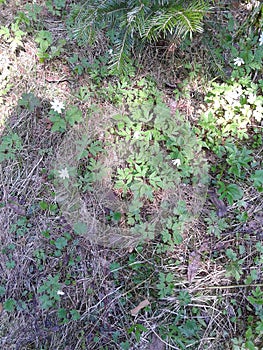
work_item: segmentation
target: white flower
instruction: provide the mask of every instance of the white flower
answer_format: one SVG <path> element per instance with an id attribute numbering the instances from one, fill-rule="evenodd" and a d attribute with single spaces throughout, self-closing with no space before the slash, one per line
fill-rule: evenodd
<path id="1" fill-rule="evenodd" d="M 234 59 L 234 65 L 240 66 L 245 63 L 243 59 L 238 57 Z"/>
<path id="2" fill-rule="evenodd" d="M 133 137 L 134 139 L 138 139 L 140 136 L 140 131 L 136 130 L 138 131 L 135 131 Z"/>
<path id="3" fill-rule="evenodd" d="M 251 11 L 253 9 L 253 5 L 255 9 L 256 8 L 260 5 L 260 1 L 254 0 L 250 0 L 250 4 L 249 2 L 246 6 L 247 10 Z"/>
<path id="4" fill-rule="evenodd" d="M 61 295 L 62 296 L 66 294 L 62 291 L 60 290 L 59 290 L 57 291 L 57 295 Z"/>
<path id="5" fill-rule="evenodd" d="M 172 159 L 172 164 L 176 166 L 180 166 L 181 163 L 180 159 L 174 159 L 173 161 Z"/>
<path id="6" fill-rule="evenodd" d="M 61 114 L 63 109 L 65 108 L 64 105 L 64 103 L 55 98 L 53 102 L 51 102 L 51 108 L 58 113 Z"/>
<path id="7" fill-rule="evenodd" d="M 263 45 L 263 32 L 262 32 L 259 38 L 259 46 Z"/>
<path id="8" fill-rule="evenodd" d="M 59 177 L 63 179 L 64 181 L 66 178 L 70 178 L 69 177 L 68 169 L 66 168 L 63 169 L 58 171 L 59 175 Z"/>

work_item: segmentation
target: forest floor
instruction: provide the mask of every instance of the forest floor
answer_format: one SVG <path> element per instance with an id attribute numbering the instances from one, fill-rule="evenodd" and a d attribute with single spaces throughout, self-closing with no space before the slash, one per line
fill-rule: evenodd
<path id="1" fill-rule="evenodd" d="M 263 349 L 263 288 L 262 275 L 263 253 L 262 86 L 262 70 L 254 59 L 249 72 L 233 64 L 232 41 L 225 42 L 236 28 L 243 30 L 245 24 L 254 46 L 258 43 L 259 29 L 251 34 L 249 29 L 260 10 L 247 2 L 218 1 L 204 23 L 205 33 L 197 35 L 183 46 L 173 45 L 148 46 L 143 55 L 137 57 L 136 69 L 131 65 L 132 74 L 124 77 L 108 74 L 106 59 L 109 52 L 103 37 L 93 47 L 80 45 L 69 36 L 68 22 L 74 2 L 67 1 L 62 8 L 48 2 L 0 1 L 0 234 L 0 349 L 32 350 L 125 349 L 163 350 L 168 349 L 212 350 L 229 349 Z M 232 96 L 240 90 L 238 101 Z"/>

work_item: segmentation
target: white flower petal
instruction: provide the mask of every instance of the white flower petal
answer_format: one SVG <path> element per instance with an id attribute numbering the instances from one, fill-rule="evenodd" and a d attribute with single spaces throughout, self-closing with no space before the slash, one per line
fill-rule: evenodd
<path id="1" fill-rule="evenodd" d="M 62 296 L 66 294 L 62 291 L 60 290 L 59 290 L 57 291 L 57 295 L 61 295 Z"/>
<path id="2" fill-rule="evenodd" d="M 64 103 L 63 102 L 58 100 L 59 99 L 53 99 L 55 100 L 51 102 L 51 108 L 58 113 L 61 114 L 63 109 L 65 108 L 64 105 Z"/>
<path id="3" fill-rule="evenodd" d="M 259 46 L 263 45 L 263 32 L 262 32 L 259 38 Z"/>
<path id="4" fill-rule="evenodd" d="M 243 59 L 239 57 L 238 57 L 234 59 L 234 65 L 240 66 L 245 63 Z"/>
<path id="5" fill-rule="evenodd" d="M 172 164 L 176 166 L 180 166 L 181 163 L 180 159 L 174 159 L 173 161 L 172 159 Z"/>
<path id="6" fill-rule="evenodd" d="M 59 175 L 59 177 L 63 179 L 64 181 L 66 178 L 70 178 L 69 177 L 68 169 L 66 168 L 63 169 L 58 171 Z"/>
<path id="7" fill-rule="evenodd" d="M 140 131 L 135 131 L 133 137 L 134 139 L 138 139 L 140 136 Z"/>

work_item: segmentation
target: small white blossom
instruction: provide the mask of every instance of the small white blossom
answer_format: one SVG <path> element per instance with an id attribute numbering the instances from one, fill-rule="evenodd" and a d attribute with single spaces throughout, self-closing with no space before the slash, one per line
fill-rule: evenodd
<path id="1" fill-rule="evenodd" d="M 259 46 L 263 45 L 263 32 L 262 32 L 259 38 Z"/>
<path id="2" fill-rule="evenodd" d="M 178 167 L 178 165 L 179 167 L 181 163 L 180 159 L 174 159 L 173 161 L 172 159 L 172 164 Z"/>
<path id="3" fill-rule="evenodd" d="M 66 168 L 63 169 L 58 171 L 59 175 L 59 177 L 63 179 L 64 181 L 66 178 L 70 178 L 69 177 L 68 169 Z"/>
<path id="4" fill-rule="evenodd" d="M 260 1 L 254 0 L 250 0 L 250 1 L 246 6 L 247 10 L 251 11 L 253 8 L 253 7 L 256 8 L 260 5 Z"/>
<path id="5" fill-rule="evenodd" d="M 59 290 L 57 291 L 57 295 L 61 295 L 62 296 L 66 294 L 62 291 L 60 290 Z"/>
<path id="6" fill-rule="evenodd" d="M 65 108 L 64 105 L 65 104 L 57 99 L 53 99 L 55 100 L 51 102 L 51 108 L 58 113 L 61 114 L 63 109 Z"/>
<path id="7" fill-rule="evenodd" d="M 141 131 L 135 131 L 133 137 L 134 139 L 138 139 L 139 138 L 141 133 L 139 132 Z"/>
<path id="8" fill-rule="evenodd" d="M 239 57 L 238 57 L 234 59 L 234 65 L 240 66 L 245 63 L 243 59 Z"/>

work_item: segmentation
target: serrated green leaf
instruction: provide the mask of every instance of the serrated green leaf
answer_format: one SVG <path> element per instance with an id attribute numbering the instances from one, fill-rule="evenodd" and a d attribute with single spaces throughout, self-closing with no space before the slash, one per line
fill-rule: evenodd
<path id="1" fill-rule="evenodd" d="M 8 312 L 13 312 L 15 309 L 16 301 L 14 299 L 10 298 L 11 299 L 7 299 L 3 304 L 3 308 Z"/>
<path id="2" fill-rule="evenodd" d="M 66 239 L 63 237 L 59 237 L 54 243 L 57 249 L 61 250 L 65 248 L 66 247 L 68 242 L 67 239 Z"/>
<path id="3" fill-rule="evenodd" d="M 263 185 L 263 170 L 256 170 L 254 174 L 253 175 L 252 174 L 250 178 L 253 182 L 253 185 L 258 189 L 260 189 Z"/>
<path id="4" fill-rule="evenodd" d="M 231 195 L 233 199 L 234 200 L 238 200 L 242 198 L 244 194 L 243 190 L 238 185 L 234 184 L 230 184 L 226 186 L 227 190 Z"/>
<path id="5" fill-rule="evenodd" d="M 81 110 L 77 107 L 75 106 L 71 106 L 67 111 L 65 117 L 66 121 L 72 126 L 76 123 L 80 122 L 82 119 L 82 114 Z"/>
<path id="6" fill-rule="evenodd" d="M 62 132 L 66 130 L 66 122 L 63 118 L 58 115 L 54 115 L 49 117 L 50 120 L 53 124 L 51 129 L 54 133 L 55 132 L 57 131 Z"/>

